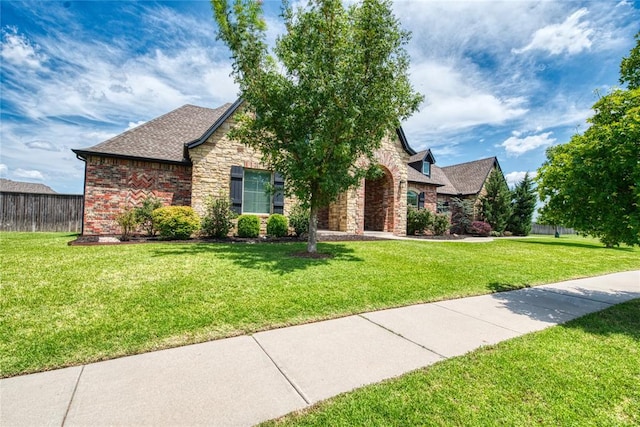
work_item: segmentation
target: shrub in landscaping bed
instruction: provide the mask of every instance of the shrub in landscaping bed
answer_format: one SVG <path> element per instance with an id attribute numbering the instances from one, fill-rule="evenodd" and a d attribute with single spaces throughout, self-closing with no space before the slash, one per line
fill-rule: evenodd
<path id="1" fill-rule="evenodd" d="M 131 235 L 136 228 L 138 223 L 134 209 L 127 208 L 115 216 L 115 220 L 121 229 L 121 241 L 127 241 L 130 239 Z"/>
<path id="2" fill-rule="evenodd" d="M 407 211 L 407 235 L 414 235 L 417 233 L 423 233 L 427 230 L 431 228 L 433 221 L 433 214 L 427 209 L 421 208 L 417 208 L 410 206 Z"/>
<path id="3" fill-rule="evenodd" d="M 152 217 L 157 229 L 162 237 L 172 239 L 187 239 L 200 228 L 200 219 L 195 211 L 191 207 L 185 206 L 164 206 L 153 211 Z"/>
<path id="4" fill-rule="evenodd" d="M 268 236 L 278 237 L 282 237 L 287 236 L 288 232 L 288 219 L 284 215 L 278 214 L 272 214 L 267 221 L 267 226 L 266 230 Z"/>
<path id="5" fill-rule="evenodd" d="M 153 211 L 158 208 L 162 207 L 162 201 L 154 196 L 149 196 L 143 200 L 142 205 L 135 208 L 134 211 L 136 220 L 139 225 L 145 231 L 148 236 L 154 236 L 157 231 L 155 224 L 153 220 Z"/>
<path id="6" fill-rule="evenodd" d="M 296 236 L 300 237 L 304 234 L 308 233 L 309 219 L 309 210 L 305 209 L 300 204 L 296 204 L 292 209 L 289 216 L 289 222 L 292 228 L 294 229 Z"/>
<path id="7" fill-rule="evenodd" d="M 228 198 L 214 198 L 210 196 L 205 200 L 205 215 L 202 221 L 201 230 L 203 235 L 209 237 L 222 238 L 226 237 L 233 226 L 231 219 L 234 218 L 235 214 L 231 209 L 231 204 Z"/>
<path id="8" fill-rule="evenodd" d="M 491 226 L 487 222 L 479 221 L 473 221 L 471 224 L 470 228 L 470 232 L 474 235 L 476 235 L 486 237 L 490 235 L 492 231 Z"/>
<path id="9" fill-rule="evenodd" d="M 446 233 L 450 226 L 449 216 L 446 214 L 436 214 L 433 219 L 432 228 L 433 234 L 437 236 L 441 236 Z"/>
<path id="10" fill-rule="evenodd" d="M 256 215 L 251 215 L 245 214 L 239 216 L 237 226 L 237 233 L 239 237 L 248 238 L 255 238 L 259 236 L 260 228 L 260 218 Z"/>

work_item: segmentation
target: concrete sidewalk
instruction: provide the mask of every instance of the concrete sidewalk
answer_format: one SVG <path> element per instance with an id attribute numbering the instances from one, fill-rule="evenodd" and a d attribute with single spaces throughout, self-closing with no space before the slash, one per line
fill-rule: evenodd
<path id="1" fill-rule="evenodd" d="M 0 380 L 0 426 L 176 425 L 246 426 L 277 417 L 346 391 L 402 374 L 447 358 L 463 354 L 476 348 L 549 327 L 630 299 L 640 298 L 640 270 L 513 291 L 387 310 L 287 328 L 111 360 L 92 364 Z"/>

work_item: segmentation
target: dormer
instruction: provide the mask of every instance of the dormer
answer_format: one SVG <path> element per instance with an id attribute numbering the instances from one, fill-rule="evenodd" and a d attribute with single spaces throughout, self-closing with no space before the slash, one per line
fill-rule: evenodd
<path id="1" fill-rule="evenodd" d="M 409 160 L 408 165 L 417 171 L 428 177 L 432 176 L 431 175 L 431 165 L 435 163 L 435 159 L 430 149 L 428 149 L 417 153 L 411 156 Z"/>

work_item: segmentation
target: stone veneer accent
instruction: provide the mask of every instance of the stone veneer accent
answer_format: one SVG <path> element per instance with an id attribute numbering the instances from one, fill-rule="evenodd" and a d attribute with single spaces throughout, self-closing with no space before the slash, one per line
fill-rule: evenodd
<path id="1" fill-rule="evenodd" d="M 187 165 L 180 165 L 95 156 L 89 156 L 86 161 L 85 198 L 83 220 L 83 235 L 93 235 L 116 234 L 121 232 L 120 228 L 115 221 L 115 216 L 120 213 L 123 209 L 140 205 L 142 200 L 151 195 L 161 199 L 165 205 L 180 205 L 189 206 L 191 202 L 191 167 Z"/>
<path id="2" fill-rule="evenodd" d="M 383 191 L 387 196 L 386 204 L 389 210 L 385 215 L 385 226 L 383 231 L 391 232 L 396 235 L 402 236 L 406 235 L 406 221 L 407 163 L 410 155 L 402 148 L 402 145 L 394 132 L 393 137 L 388 137 L 383 140 L 381 146 L 374 154 L 375 161 L 385 169 L 385 183 Z M 355 234 L 362 234 L 364 230 L 365 218 L 366 190 L 365 179 L 357 188 L 349 190 L 328 208 L 328 225 L 330 230 L 342 231 Z M 362 160 L 360 165 L 366 165 L 366 161 Z"/>
<path id="3" fill-rule="evenodd" d="M 252 148 L 230 139 L 227 134 L 235 124 L 234 118 L 230 117 L 202 144 L 189 150 L 189 155 L 192 162 L 192 206 L 197 213 L 202 216 L 205 212 L 205 201 L 208 196 L 229 198 L 231 181 L 231 166 L 238 166 L 250 169 L 270 170 L 261 161 L 261 156 L 259 152 Z M 294 198 L 285 198 L 284 205 L 284 214 L 288 215 L 294 202 Z M 269 215 L 260 215 L 264 219 Z"/>

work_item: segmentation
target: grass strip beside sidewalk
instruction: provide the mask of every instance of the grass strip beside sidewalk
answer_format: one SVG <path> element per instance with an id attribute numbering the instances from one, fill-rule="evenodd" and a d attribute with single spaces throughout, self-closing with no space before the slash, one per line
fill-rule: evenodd
<path id="1" fill-rule="evenodd" d="M 640 300 L 633 300 L 552 328 L 477 350 L 464 356 L 447 360 L 398 378 L 347 393 L 319 404 L 305 411 L 263 424 L 267 426 L 407 426 L 413 425 L 452 426 L 536 425 L 547 426 L 571 425 L 590 426 L 640 426 Z"/>

